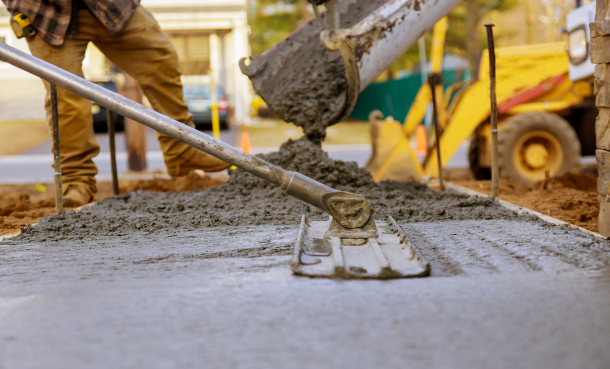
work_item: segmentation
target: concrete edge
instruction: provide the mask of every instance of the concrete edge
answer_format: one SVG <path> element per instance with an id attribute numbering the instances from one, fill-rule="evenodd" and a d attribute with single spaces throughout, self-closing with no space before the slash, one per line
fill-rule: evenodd
<path id="1" fill-rule="evenodd" d="M 20 230 L 13 233 L 7 235 L 1 236 L 0 237 L 0 243 L 1 243 L 5 240 L 16 237 L 21 235 L 21 230 Z M 79 212 L 80 211 L 84 208 L 94 205 L 97 202 L 94 202 L 87 204 L 77 208 L 72 209 L 71 211 Z M 37 222 L 33 224 L 31 224 L 32 227 L 37 225 L 39 223 Z"/>
<path id="2" fill-rule="evenodd" d="M 499 203 L 506 208 L 521 214 L 525 213 L 533 215 L 553 225 L 566 225 L 572 228 L 578 229 L 582 232 L 604 240 L 610 239 L 600 234 L 561 220 L 551 217 L 522 206 L 518 205 L 499 199 Z M 448 188 L 452 189 L 460 193 L 482 197 L 489 197 L 489 196 L 471 189 L 448 182 L 446 184 Z"/>

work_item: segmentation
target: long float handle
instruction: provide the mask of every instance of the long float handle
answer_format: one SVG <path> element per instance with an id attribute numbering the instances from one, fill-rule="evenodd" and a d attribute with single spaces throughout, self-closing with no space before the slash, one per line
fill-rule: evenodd
<path id="1" fill-rule="evenodd" d="M 364 217 L 368 212 L 368 202 L 359 196 L 339 191 L 298 173 L 284 170 L 261 159 L 247 154 L 236 148 L 166 116 L 156 112 L 126 98 L 44 61 L 0 42 L 0 60 L 13 65 L 58 86 L 77 94 L 111 110 L 202 151 L 236 166 L 256 176 L 281 187 L 286 193 L 323 210 L 331 214 L 343 225 L 349 228 L 354 228 L 364 225 L 369 219 Z M 356 197 L 364 201 L 365 211 L 358 217 L 342 217 L 343 208 L 329 206 L 328 200 L 336 195 Z"/>

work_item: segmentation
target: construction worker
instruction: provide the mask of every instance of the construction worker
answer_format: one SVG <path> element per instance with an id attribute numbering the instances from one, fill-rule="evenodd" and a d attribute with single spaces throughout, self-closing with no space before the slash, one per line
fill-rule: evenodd
<path id="1" fill-rule="evenodd" d="M 151 13 L 139 4 L 141 0 L 32 0 L 28 1 L 2 0 L 13 16 L 21 14 L 29 19 L 37 32 L 27 39 L 32 55 L 83 78 L 82 64 L 88 44 L 92 42 L 108 59 L 137 80 L 153 108 L 158 112 L 194 128 L 191 115 L 184 100 L 177 54 L 169 38 L 160 27 Z M 101 151 L 94 137 L 90 100 L 58 87 L 59 128 L 64 200 L 65 206 L 80 206 L 90 202 L 97 191 L 95 176 L 99 171 L 92 160 Z M 198 169 L 210 172 L 219 171 L 229 168 L 229 164 L 167 136 L 157 132 L 169 176 L 182 176 Z M 49 128 L 51 124 L 50 85 L 44 81 L 47 91 L 45 106 Z"/>

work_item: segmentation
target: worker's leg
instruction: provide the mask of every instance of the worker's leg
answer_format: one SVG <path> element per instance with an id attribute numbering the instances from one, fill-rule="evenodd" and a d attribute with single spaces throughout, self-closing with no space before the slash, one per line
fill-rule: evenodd
<path id="1" fill-rule="evenodd" d="M 139 6 L 123 30 L 116 37 L 106 33 L 100 33 L 94 42 L 103 53 L 120 68 L 135 78 L 142 88 L 146 96 L 155 110 L 184 124 L 194 127 L 191 115 L 183 98 L 183 92 L 177 54 L 169 38 L 160 27 L 150 12 L 141 6 Z M 209 171 L 223 170 L 229 165 L 195 149 L 166 135 L 157 133 L 166 164 L 170 175 L 183 175 L 188 173 L 187 169 L 203 169 Z"/>
<path id="2" fill-rule="evenodd" d="M 98 171 L 96 166 L 92 160 L 99 152 L 99 147 L 95 139 L 92 122 L 91 103 L 88 99 L 83 98 L 76 94 L 58 87 L 58 108 L 61 164 L 64 193 L 74 185 L 81 191 L 92 197 L 97 191 L 95 176 Z M 33 55 L 65 70 L 82 77 L 82 62 L 84 58 L 88 41 L 76 37 L 68 38 L 62 46 L 52 46 L 38 35 L 28 39 L 29 47 Z M 46 114 L 50 132 L 52 122 L 51 113 L 50 90 L 50 84 L 44 81 L 47 92 L 45 102 Z"/>

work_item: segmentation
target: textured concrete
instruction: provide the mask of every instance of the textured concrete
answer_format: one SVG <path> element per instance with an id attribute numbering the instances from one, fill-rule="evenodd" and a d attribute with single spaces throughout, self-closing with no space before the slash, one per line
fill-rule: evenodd
<path id="1" fill-rule="evenodd" d="M 610 366 L 610 274 L 607 269 L 608 244 L 560 227 L 548 227 L 538 223 L 513 220 L 456 221 L 402 224 L 416 245 L 431 262 L 433 272 L 430 278 L 386 281 L 337 281 L 293 276 L 287 263 L 297 228 L 293 225 L 277 226 L 219 227 L 188 231 L 172 229 L 140 237 L 99 237 L 32 243 L 11 239 L 0 246 L 0 369 L 49 368 L 319 368 L 324 367 L 443 368 L 606 368 Z M 571 232 L 570 239 L 581 238 L 578 248 L 565 242 L 565 232 Z M 543 232 L 544 238 L 531 238 L 536 232 Z"/>

